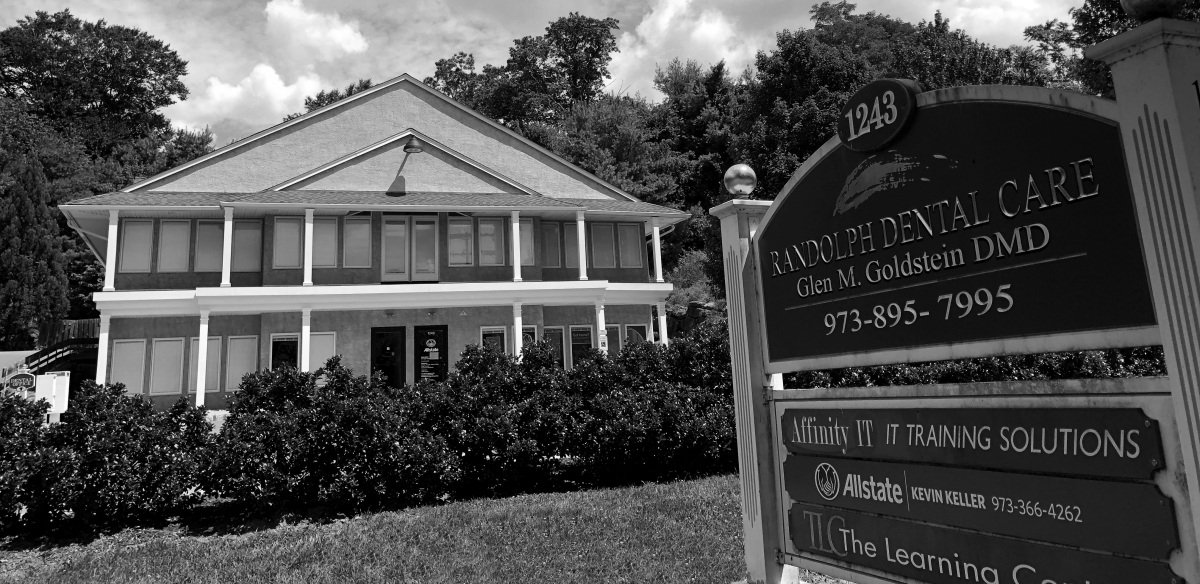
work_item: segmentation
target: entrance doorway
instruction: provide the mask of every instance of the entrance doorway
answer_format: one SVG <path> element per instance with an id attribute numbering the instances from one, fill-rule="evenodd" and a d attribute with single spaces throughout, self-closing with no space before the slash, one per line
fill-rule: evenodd
<path id="1" fill-rule="evenodd" d="M 406 327 L 371 327 L 371 373 L 380 372 L 386 376 L 386 381 L 390 386 L 397 387 L 403 386 L 406 381 Z"/>

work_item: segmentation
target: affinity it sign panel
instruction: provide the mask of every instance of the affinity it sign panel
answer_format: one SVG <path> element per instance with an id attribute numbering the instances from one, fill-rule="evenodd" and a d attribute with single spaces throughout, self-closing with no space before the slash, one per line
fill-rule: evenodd
<path id="1" fill-rule="evenodd" d="M 816 357 L 1014 337 L 1146 326 L 1155 321 L 1116 122 L 1057 108 L 1019 102 L 963 101 L 928 105 L 915 110 L 913 120 L 899 138 L 872 152 L 858 152 L 840 144 L 814 165 L 782 197 L 757 237 L 769 361 L 778 362 Z"/>

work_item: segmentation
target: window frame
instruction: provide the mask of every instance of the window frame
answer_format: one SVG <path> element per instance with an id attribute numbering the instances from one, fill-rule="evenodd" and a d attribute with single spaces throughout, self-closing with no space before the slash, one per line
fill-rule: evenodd
<path id="1" fill-rule="evenodd" d="M 144 219 L 130 218 L 121 220 L 120 243 L 120 250 L 118 254 L 118 273 L 151 273 L 154 267 L 154 261 L 155 255 L 153 247 L 155 240 L 155 219 Z M 130 224 L 148 224 L 150 231 L 146 249 L 146 269 L 131 269 L 126 266 L 126 251 L 129 244 L 129 228 Z"/>
<path id="2" fill-rule="evenodd" d="M 198 344 L 199 337 L 190 337 L 188 341 L 188 370 L 186 373 L 186 378 L 187 393 L 192 394 L 196 393 L 196 374 L 191 370 L 195 368 L 198 375 L 198 347 L 194 346 Z M 210 335 L 207 340 L 211 343 L 215 339 L 218 344 L 215 354 L 215 358 L 217 363 L 217 388 L 212 390 L 206 389 L 206 393 L 215 393 L 220 392 L 222 388 L 221 371 L 222 346 L 224 345 L 222 337 Z M 207 358 L 210 361 L 214 359 L 214 353 L 210 348 Z M 197 351 L 197 357 L 193 361 L 191 351 L 194 347 Z M 206 376 L 206 383 L 210 380 L 206 374 Z"/>
<path id="3" fill-rule="evenodd" d="M 334 269 L 338 268 L 338 253 L 335 247 L 339 245 L 339 217 L 314 217 L 313 222 L 313 252 L 312 267 L 315 269 Z M 317 237 L 318 227 L 321 224 L 332 224 L 333 232 L 332 243 L 335 248 L 332 254 L 332 264 L 317 264 L 317 250 L 323 248 L 319 244 Z"/>
<path id="4" fill-rule="evenodd" d="M 589 348 L 595 349 L 596 345 L 595 326 L 590 324 L 585 325 L 569 325 L 567 328 L 567 335 L 565 338 L 565 344 L 569 348 L 568 359 L 571 369 L 573 369 L 575 359 L 573 338 L 572 334 L 574 329 L 587 329 L 589 332 Z"/>
<path id="5" fill-rule="evenodd" d="M 596 222 L 590 224 L 588 232 L 589 247 L 592 267 L 599 269 L 610 269 L 618 267 L 618 263 L 616 239 L 617 236 L 615 224 L 608 222 Z M 601 265 L 596 253 L 599 248 L 596 243 L 596 231 L 601 228 L 607 228 L 611 236 L 611 244 L 608 250 L 612 255 L 612 265 Z"/>
<path id="6" fill-rule="evenodd" d="M 300 337 L 299 333 L 290 333 L 284 332 L 282 333 L 271 333 L 269 338 L 268 355 L 268 364 L 272 364 L 274 361 L 273 357 L 274 349 L 274 342 L 277 340 L 286 340 L 295 339 L 297 346 L 297 360 L 296 367 L 299 368 L 300 352 Z"/>
<path id="7" fill-rule="evenodd" d="M 351 217 L 347 216 L 342 218 L 342 235 L 341 239 L 342 251 L 342 268 L 371 268 L 373 263 L 373 218 L 370 216 L 357 216 Z M 366 265 L 351 264 L 348 258 L 348 251 L 350 247 L 348 243 L 349 229 L 347 228 L 349 223 L 365 223 L 367 227 L 366 258 Z"/>
<path id="8" fill-rule="evenodd" d="M 220 220 L 197 220 L 193 240 L 192 271 L 196 273 L 219 273 L 223 271 L 224 235 L 224 222 Z M 201 256 L 201 227 L 205 225 L 213 225 L 217 226 L 218 239 L 216 248 L 217 256 L 217 261 L 215 269 L 202 269 L 199 264 L 199 260 Z"/>
<path id="9" fill-rule="evenodd" d="M 184 374 L 183 367 L 184 361 L 187 351 L 186 347 L 187 339 L 184 337 L 165 337 L 151 339 L 150 386 L 147 393 L 152 396 L 157 395 L 183 395 L 183 390 L 185 386 L 183 379 Z M 156 366 L 159 361 L 157 346 L 161 342 L 178 342 L 180 346 L 180 356 L 178 362 L 179 369 L 176 375 L 180 386 L 174 391 L 156 391 L 155 386 L 155 374 Z"/>
<path id="10" fill-rule="evenodd" d="M 566 369 L 569 362 L 567 348 L 567 331 L 564 325 L 551 326 L 542 325 L 542 338 L 544 341 L 547 337 L 547 331 L 552 330 L 557 330 L 561 332 L 560 341 L 560 355 L 562 356 L 563 362 L 559 365 L 565 369 Z"/>
<path id="11" fill-rule="evenodd" d="M 272 269 L 279 270 L 304 269 L 304 226 L 305 218 L 301 216 L 276 216 L 274 219 L 272 254 Z M 289 265 L 280 265 L 280 233 L 279 226 L 281 222 L 294 223 L 298 224 L 298 236 L 296 240 L 297 248 L 297 265 L 293 266 Z"/>
<path id="12" fill-rule="evenodd" d="M 258 335 L 229 335 L 225 343 L 226 348 L 225 369 L 223 382 L 225 391 L 240 391 L 241 374 L 236 380 L 230 380 L 230 361 L 228 354 L 232 349 L 234 340 L 253 339 L 254 345 L 254 349 L 251 353 L 253 356 L 253 364 L 251 369 L 248 373 L 258 372 L 259 368 L 260 344 Z"/>
<path id="13" fill-rule="evenodd" d="M 645 248 L 645 239 L 640 225 L 636 223 L 616 223 L 616 237 L 617 259 L 618 266 L 622 268 L 640 268 L 644 267 L 645 263 L 643 259 Z M 623 247 L 621 243 L 621 235 L 623 226 L 625 228 L 633 228 L 635 234 L 634 238 L 637 243 L 636 265 L 626 265 L 624 261 L 624 256 L 622 253 Z"/>
<path id="14" fill-rule="evenodd" d="M 505 243 L 507 238 L 505 225 L 506 221 L 504 217 L 481 217 L 476 219 L 478 225 L 476 231 L 477 235 L 478 265 L 481 267 L 500 267 L 508 265 L 508 258 Z M 485 263 L 483 260 L 482 240 L 483 236 L 482 230 L 482 226 L 485 222 L 498 224 L 498 228 L 496 232 L 499 239 L 497 246 L 497 251 L 499 258 L 499 263 Z"/>
<path id="15" fill-rule="evenodd" d="M 257 219 L 233 220 L 233 234 L 231 238 L 231 242 L 232 248 L 230 256 L 230 269 L 231 273 L 261 273 L 263 269 L 263 265 L 264 221 Z M 238 268 L 238 260 L 239 256 L 238 251 L 244 247 L 238 244 L 237 237 L 239 224 L 244 225 L 252 225 L 257 228 L 258 236 L 258 252 L 256 256 L 257 263 L 257 267 L 252 269 L 242 268 Z"/>
<path id="16" fill-rule="evenodd" d="M 485 347 L 484 337 L 485 333 L 490 333 L 500 332 L 503 337 L 503 352 L 507 354 L 510 350 L 509 347 L 508 326 L 486 325 L 480 325 L 479 342 L 481 348 Z"/>
<path id="17" fill-rule="evenodd" d="M 140 345 L 140 349 L 137 354 L 139 355 L 139 369 L 136 377 L 138 384 L 137 392 L 131 390 L 127 383 L 126 390 L 126 395 L 144 395 L 146 391 L 146 355 L 147 339 L 114 339 L 110 348 L 109 371 L 108 379 L 111 384 L 117 382 L 116 377 L 116 360 L 118 352 L 116 346 L 122 344 L 136 344 Z"/>
<path id="18" fill-rule="evenodd" d="M 182 220 L 174 219 L 163 219 L 158 221 L 159 225 L 157 231 L 154 268 L 156 273 L 185 273 L 191 271 L 192 257 L 191 258 L 192 221 L 186 219 Z M 184 251 L 183 266 L 179 268 L 172 268 L 168 269 L 163 267 L 163 254 L 165 249 L 164 238 L 167 233 L 166 224 L 183 225 L 185 229 L 183 240 Z"/>
<path id="19" fill-rule="evenodd" d="M 475 240 L 476 236 L 475 219 L 471 217 L 450 217 L 447 221 L 447 265 L 450 267 L 470 267 L 475 266 L 477 262 L 476 253 L 476 244 Z M 456 225 L 466 225 L 469 229 L 467 240 L 469 249 L 468 254 L 469 258 L 467 263 L 454 263 L 453 256 L 450 251 L 450 244 L 453 233 L 453 226 Z"/>

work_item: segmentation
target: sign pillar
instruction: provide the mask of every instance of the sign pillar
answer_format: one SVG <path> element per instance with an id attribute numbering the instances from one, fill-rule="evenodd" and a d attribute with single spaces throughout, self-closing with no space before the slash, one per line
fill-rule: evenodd
<path id="1" fill-rule="evenodd" d="M 721 220 L 722 248 L 724 258 L 736 424 L 745 552 L 750 581 L 774 584 L 782 581 L 785 572 L 775 552 L 782 550 L 779 494 L 773 473 L 774 458 L 770 408 L 763 398 L 764 390 L 772 388 L 772 379 L 764 372 L 758 307 L 745 305 L 758 297 L 756 270 L 750 254 L 750 239 L 772 202 L 735 199 L 709 210 Z"/>
<path id="2" fill-rule="evenodd" d="M 1118 99 L 1123 145 L 1131 179 L 1144 251 L 1166 358 L 1173 402 L 1184 456 L 1190 500 L 1200 503 L 1200 447 L 1193 438 L 1200 432 L 1200 242 L 1200 122 L 1200 23 L 1159 19 L 1084 50 L 1087 57 L 1109 63 Z M 1200 505 L 1193 504 L 1191 521 L 1200 529 Z"/>

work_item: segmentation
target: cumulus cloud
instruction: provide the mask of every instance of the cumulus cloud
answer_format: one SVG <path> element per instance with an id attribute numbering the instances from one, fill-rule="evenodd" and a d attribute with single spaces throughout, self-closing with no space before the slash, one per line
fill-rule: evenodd
<path id="1" fill-rule="evenodd" d="M 638 93 L 652 99 L 659 99 L 662 95 L 652 86 L 656 67 L 663 67 L 673 58 L 692 59 L 706 66 L 724 60 L 728 69 L 736 74 L 753 63 L 755 53 L 773 42 L 772 31 L 744 31 L 737 21 L 729 16 L 729 12 L 715 5 L 701 6 L 694 0 L 657 0 L 655 4 L 633 30 L 621 33 L 618 42 L 619 53 L 614 56 L 610 69 L 612 79 L 611 90 Z"/>
<path id="2" fill-rule="evenodd" d="M 1069 20 L 1068 11 L 1073 5 L 1078 4 L 1077 0 L 971 0 L 942 0 L 930 3 L 929 11 L 940 10 L 951 22 L 952 28 L 961 28 L 980 40 L 996 45 L 1023 44 L 1023 30 L 1028 26 L 1039 24 L 1052 19 Z"/>
<path id="3" fill-rule="evenodd" d="M 328 14 L 307 9 L 300 0 L 270 0 L 265 7 L 267 33 L 273 44 L 280 49 L 277 54 L 283 56 L 293 56 L 295 61 L 306 62 L 316 60 L 328 62 L 347 55 L 366 52 L 368 48 L 367 40 L 360 31 L 358 22 L 344 22 L 337 13 Z"/>
<path id="4" fill-rule="evenodd" d="M 263 128 L 279 122 L 289 113 L 302 111 L 304 98 L 319 91 L 322 85 L 319 76 L 314 73 L 299 76 L 294 83 L 288 84 L 271 65 L 260 63 L 254 67 L 250 74 L 235 84 L 227 83 L 216 77 L 209 77 L 201 90 L 195 91 L 188 100 L 166 108 L 165 114 L 179 126 L 196 128 L 205 126 L 216 127 L 221 124 Z M 218 143 L 241 136 L 217 136 Z"/>

